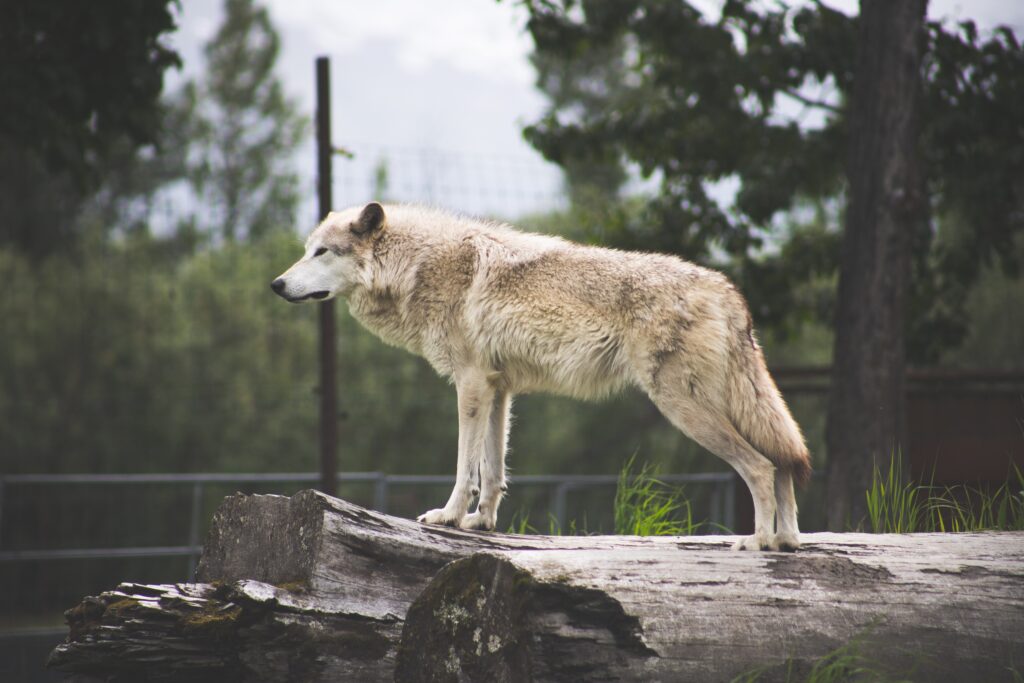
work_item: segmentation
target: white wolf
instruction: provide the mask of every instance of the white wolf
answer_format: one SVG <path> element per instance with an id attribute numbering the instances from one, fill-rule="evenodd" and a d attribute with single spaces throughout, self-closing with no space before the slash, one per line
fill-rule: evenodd
<path id="1" fill-rule="evenodd" d="M 519 232 L 508 226 L 419 207 L 373 203 L 330 214 L 308 238 L 303 257 L 271 284 L 273 291 L 291 302 L 344 297 L 354 318 L 385 341 L 425 357 L 440 374 L 453 380 L 457 391 L 459 427 L 456 485 L 446 505 L 419 516 L 420 522 L 492 530 L 506 483 L 504 464 L 512 396 L 521 393 L 545 391 L 596 399 L 629 385 L 642 388 L 673 425 L 734 467 L 752 491 L 756 533 L 737 542 L 734 549 L 795 549 L 800 546 L 793 481 L 806 482 L 812 468 L 803 438 L 769 374 L 753 333 L 746 301 L 723 275 L 674 257 L 583 246 L 556 237 Z M 477 510 L 468 514 L 468 506 L 479 495 Z"/>

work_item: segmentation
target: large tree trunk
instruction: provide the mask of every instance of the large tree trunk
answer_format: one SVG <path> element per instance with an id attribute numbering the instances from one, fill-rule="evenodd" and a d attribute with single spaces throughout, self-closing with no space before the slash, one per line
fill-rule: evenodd
<path id="1" fill-rule="evenodd" d="M 917 143 L 926 0 L 862 0 L 855 78 L 849 113 L 848 201 L 840 267 L 833 371 L 828 410 L 827 440 L 828 458 L 828 526 L 837 532 L 861 521 L 865 514 L 864 491 L 868 489 L 873 464 L 886 464 L 904 441 L 905 306 L 909 274 L 909 248 L 914 225 L 923 212 Z"/>
<path id="2" fill-rule="evenodd" d="M 70 637 L 51 657 L 51 666 L 77 675 L 76 681 L 517 681 L 658 680 L 725 681 L 759 667 L 769 667 L 764 681 L 782 678 L 787 667 L 807 672 L 818 658 L 853 642 L 872 667 L 929 681 L 998 680 L 1010 664 L 1024 662 L 1024 534 L 892 535 L 808 534 L 798 554 L 732 552 L 729 537 L 545 537 L 492 534 L 431 527 L 369 511 L 308 490 L 291 498 L 239 495 L 228 498 L 217 513 L 198 572 L 203 583 L 154 586 L 124 584 L 69 611 Z"/>

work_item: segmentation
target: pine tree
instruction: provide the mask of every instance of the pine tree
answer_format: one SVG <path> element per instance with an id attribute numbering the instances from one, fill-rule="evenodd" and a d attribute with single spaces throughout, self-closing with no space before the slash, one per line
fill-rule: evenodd
<path id="1" fill-rule="evenodd" d="M 188 117 L 193 148 L 190 158 L 190 181 L 200 201 L 210 208 L 213 217 L 205 228 L 218 232 L 225 241 L 258 236 L 274 230 L 292 228 L 299 199 L 299 179 L 292 162 L 292 157 L 308 127 L 308 120 L 299 114 L 296 102 L 285 94 L 281 82 L 273 73 L 281 43 L 267 11 L 252 0 L 225 0 L 225 21 L 205 49 L 207 79 L 186 86 L 176 106 L 190 113 Z"/>

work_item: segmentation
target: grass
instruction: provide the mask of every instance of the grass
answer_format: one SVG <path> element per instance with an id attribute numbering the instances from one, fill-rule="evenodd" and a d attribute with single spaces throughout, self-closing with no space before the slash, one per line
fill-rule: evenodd
<path id="1" fill-rule="evenodd" d="M 879 683 L 905 683 L 908 679 L 902 676 L 896 676 L 882 669 L 879 664 L 861 653 L 866 645 L 865 641 L 871 629 L 870 628 L 854 637 L 850 642 L 831 651 L 814 661 L 810 670 L 804 676 L 796 671 L 796 662 L 791 658 L 781 665 L 785 667 L 785 683 L 834 683 L 856 681 Z M 770 672 L 774 675 L 780 665 L 766 665 L 741 674 L 733 679 L 731 683 L 755 683 Z M 773 681 L 779 678 L 773 675 Z"/>
<path id="2" fill-rule="evenodd" d="M 873 467 L 872 485 L 866 492 L 867 516 L 872 533 L 908 533 L 921 530 L 928 518 L 926 500 L 920 485 L 905 480 L 902 467 L 902 458 L 895 452 L 890 458 L 889 466 L 883 475 L 877 463 Z"/>
<path id="3" fill-rule="evenodd" d="M 627 462 L 619 473 L 614 506 L 615 533 L 619 535 L 662 536 L 694 535 L 704 523 L 694 521 L 691 504 L 684 494 L 682 488 L 669 486 L 657 478 L 657 470 L 646 463 L 634 473 L 635 454 Z"/>
<path id="4" fill-rule="evenodd" d="M 514 513 L 506 533 L 524 535 L 538 535 L 543 533 L 530 523 L 530 511 L 521 509 Z M 573 536 L 582 535 L 590 535 L 587 529 L 587 522 L 585 516 L 582 526 L 578 527 L 576 520 L 570 520 L 565 529 L 561 528 L 556 517 L 549 513 L 548 518 L 548 528 L 546 535 L 556 536 L 563 535 Z"/>
<path id="5" fill-rule="evenodd" d="M 900 454 L 894 451 L 886 470 L 874 465 L 871 486 L 865 493 L 868 529 L 874 533 L 959 532 L 994 530 L 1024 530 L 1024 472 L 1014 464 L 1006 482 L 994 490 L 963 484 L 943 487 L 912 481 L 905 475 Z M 695 535 L 707 524 L 695 521 L 691 504 L 681 487 L 673 487 L 660 480 L 656 469 L 648 464 L 637 467 L 635 454 L 626 462 L 619 474 L 614 502 L 614 533 L 620 535 L 659 536 Z M 572 519 L 563 530 L 554 516 L 549 515 L 547 534 L 552 535 L 588 535 L 586 518 L 580 526 Z M 508 533 L 527 534 L 543 533 L 530 524 L 529 512 L 519 511 L 514 515 L 508 528 Z"/>
<path id="6" fill-rule="evenodd" d="M 529 523 L 530 511 L 519 509 L 513 515 L 506 533 L 522 535 L 535 535 L 539 533 L 538 530 Z"/>
<path id="7" fill-rule="evenodd" d="M 992 530 L 1024 530 L 1024 473 L 1014 465 L 1012 476 L 992 493 L 978 487 L 960 485 L 945 488 L 941 496 L 929 502 L 933 513 L 933 530 L 954 532 Z"/>
<path id="8" fill-rule="evenodd" d="M 670 486 L 659 479 L 655 468 L 646 463 L 637 470 L 634 455 L 628 460 L 619 473 L 614 502 L 614 533 L 620 535 L 661 536 L 695 535 L 706 523 L 694 521 L 691 504 L 681 487 Z M 576 520 L 571 520 L 563 530 L 554 516 L 549 514 L 547 535 L 589 535 L 588 524 L 585 516 L 582 525 L 578 526 Z M 530 511 L 518 510 L 512 518 L 506 532 L 518 534 L 537 534 L 541 533 L 530 521 Z"/>
<path id="9" fill-rule="evenodd" d="M 956 532 L 995 530 L 1024 530 L 1024 473 L 1015 464 L 1007 481 L 993 491 L 981 487 L 962 484 L 943 487 L 919 484 L 904 477 L 901 457 L 895 452 L 885 473 L 875 464 L 871 487 L 866 491 L 867 519 L 870 530 L 875 533 Z"/>

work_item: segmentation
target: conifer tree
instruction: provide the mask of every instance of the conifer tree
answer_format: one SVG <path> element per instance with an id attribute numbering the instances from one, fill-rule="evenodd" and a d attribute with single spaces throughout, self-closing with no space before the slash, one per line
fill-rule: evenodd
<path id="1" fill-rule="evenodd" d="M 216 232 L 226 241 L 263 235 L 273 230 L 292 228 L 299 199 L 299 179 L 291 159 L 308 127 L 307 119 L 299 114 L 296 102 L 287 96 L 274 70 L 281 42 L 266 9 L 252 0 L 226 0 L 224 23 L 205 48 L 206 74 L 202 80 L 186 85 L 176 105 L 187 112 L 193 149 L 189 161 L 189 182 L 212 216 L 203 227 Z"/>

